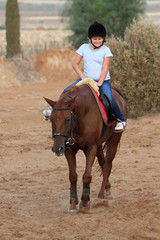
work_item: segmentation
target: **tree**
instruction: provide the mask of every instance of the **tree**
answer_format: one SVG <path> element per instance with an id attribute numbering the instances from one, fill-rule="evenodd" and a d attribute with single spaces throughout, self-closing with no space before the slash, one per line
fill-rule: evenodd
<path id="1" fill-rule="evenodd" d="M 129 26 L 134 18 L 136 19 L 144 12 L 146 0 L 97 0 L 68 0 L 64 10 L 63 14 L 68 17 L 68 24 L 69 28 L 73 31 L 73 34 L 70 38 L 74 47 L 78 47 L 87 40 L 87 32 L 88 28 L 92 23 L 96 21 L 102 23 L 106 28 L 108 37 L 112 35 L 117 36 L 123 36 L 125 30 L 127 26 Z"/>
<path id="2" fill-rule="evenodd" d="M 20 22 L 19 7 L 17 1 L 18 0 L 7 0 L 6 9 L 6 36 L 7 48 L 6 46 L 7 55 L 6 53 L 7 58 L 13 57 L 21 52 L 20 43 Z"/>

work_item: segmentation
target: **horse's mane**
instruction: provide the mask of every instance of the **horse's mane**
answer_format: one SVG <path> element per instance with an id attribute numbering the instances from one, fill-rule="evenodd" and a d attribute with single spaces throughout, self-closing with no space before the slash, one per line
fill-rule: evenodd
<path id="1" fill-rule="evenodd" d="M 64 93 L 60 95 L 59 100 L 60 101 L 65 101 L 69 100 L 73 97 L 75 96 L 75 93 L 76 95 L 79 90 L 79 87 L 75 86 L 72 86 L 69 90 Z"/>

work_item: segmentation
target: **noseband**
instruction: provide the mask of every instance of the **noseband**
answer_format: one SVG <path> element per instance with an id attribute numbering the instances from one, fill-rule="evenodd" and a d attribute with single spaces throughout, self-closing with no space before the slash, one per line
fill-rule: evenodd
<path id="1" fill-rule="evenodd" d="M 73 126 L 75 115 L 73 112 L 72 108 L 59 108 L 55 109 L 52 110 L 56 110 L 61 111 L 70 110 L 71 112 L 71 122 L 69 131 L 66 135 L 66 133 L 54 133 L 52 129 L 52 138 L 55 138 L 57 136 L 62 136 L 67 138 L 66 143 L 65 143 L 67 147 L 66 146 L 66 150 L 67 150 L 71 149 L 69 147 L 75 143 L 75 139 L 73 137 Z"/>

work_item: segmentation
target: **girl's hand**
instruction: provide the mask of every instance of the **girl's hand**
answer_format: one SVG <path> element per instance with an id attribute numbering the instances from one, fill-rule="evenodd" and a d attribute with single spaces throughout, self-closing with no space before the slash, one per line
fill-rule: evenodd
<path id="1" fill-rule="evenodd" d="M 103 84 L 100 83 L 95 81 L 96 85 L 99 87 Z"/>

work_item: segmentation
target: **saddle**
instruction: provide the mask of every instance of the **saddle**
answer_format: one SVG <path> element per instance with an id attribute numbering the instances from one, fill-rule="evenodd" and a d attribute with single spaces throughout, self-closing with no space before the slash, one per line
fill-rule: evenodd
<path id="1" fill-rule="evenodd" d="M 99 109 L 101 113 L 102 118 L 104 122 L 104 124 L 108 126 L 115 125 L 117 121 L 117 118 L 115 117 L 114 110 L 110 101 L 106 95 L 100 91 L 99 90 L 98 86 L 96 85 L 94 80 L 89 78 L 86 78 L 77 83 L 77 86 L 84 85 L 82 84 L 87 84 L 90 88 L 91 89 L 94 96 L 98 105 Z"/>
<path id="2" fill-rule="evenodd" d="M 105 108 L 105 109 L 107 116 L 107 124 L 112 123 L 110 122 L 116 121 L 117 123 L 117 118 L 115 116 L 114 110 L 111 103 L 109 99 L 104 93 L 100 91 L 100 95 L 99 98 L 102 102 Z"/>

